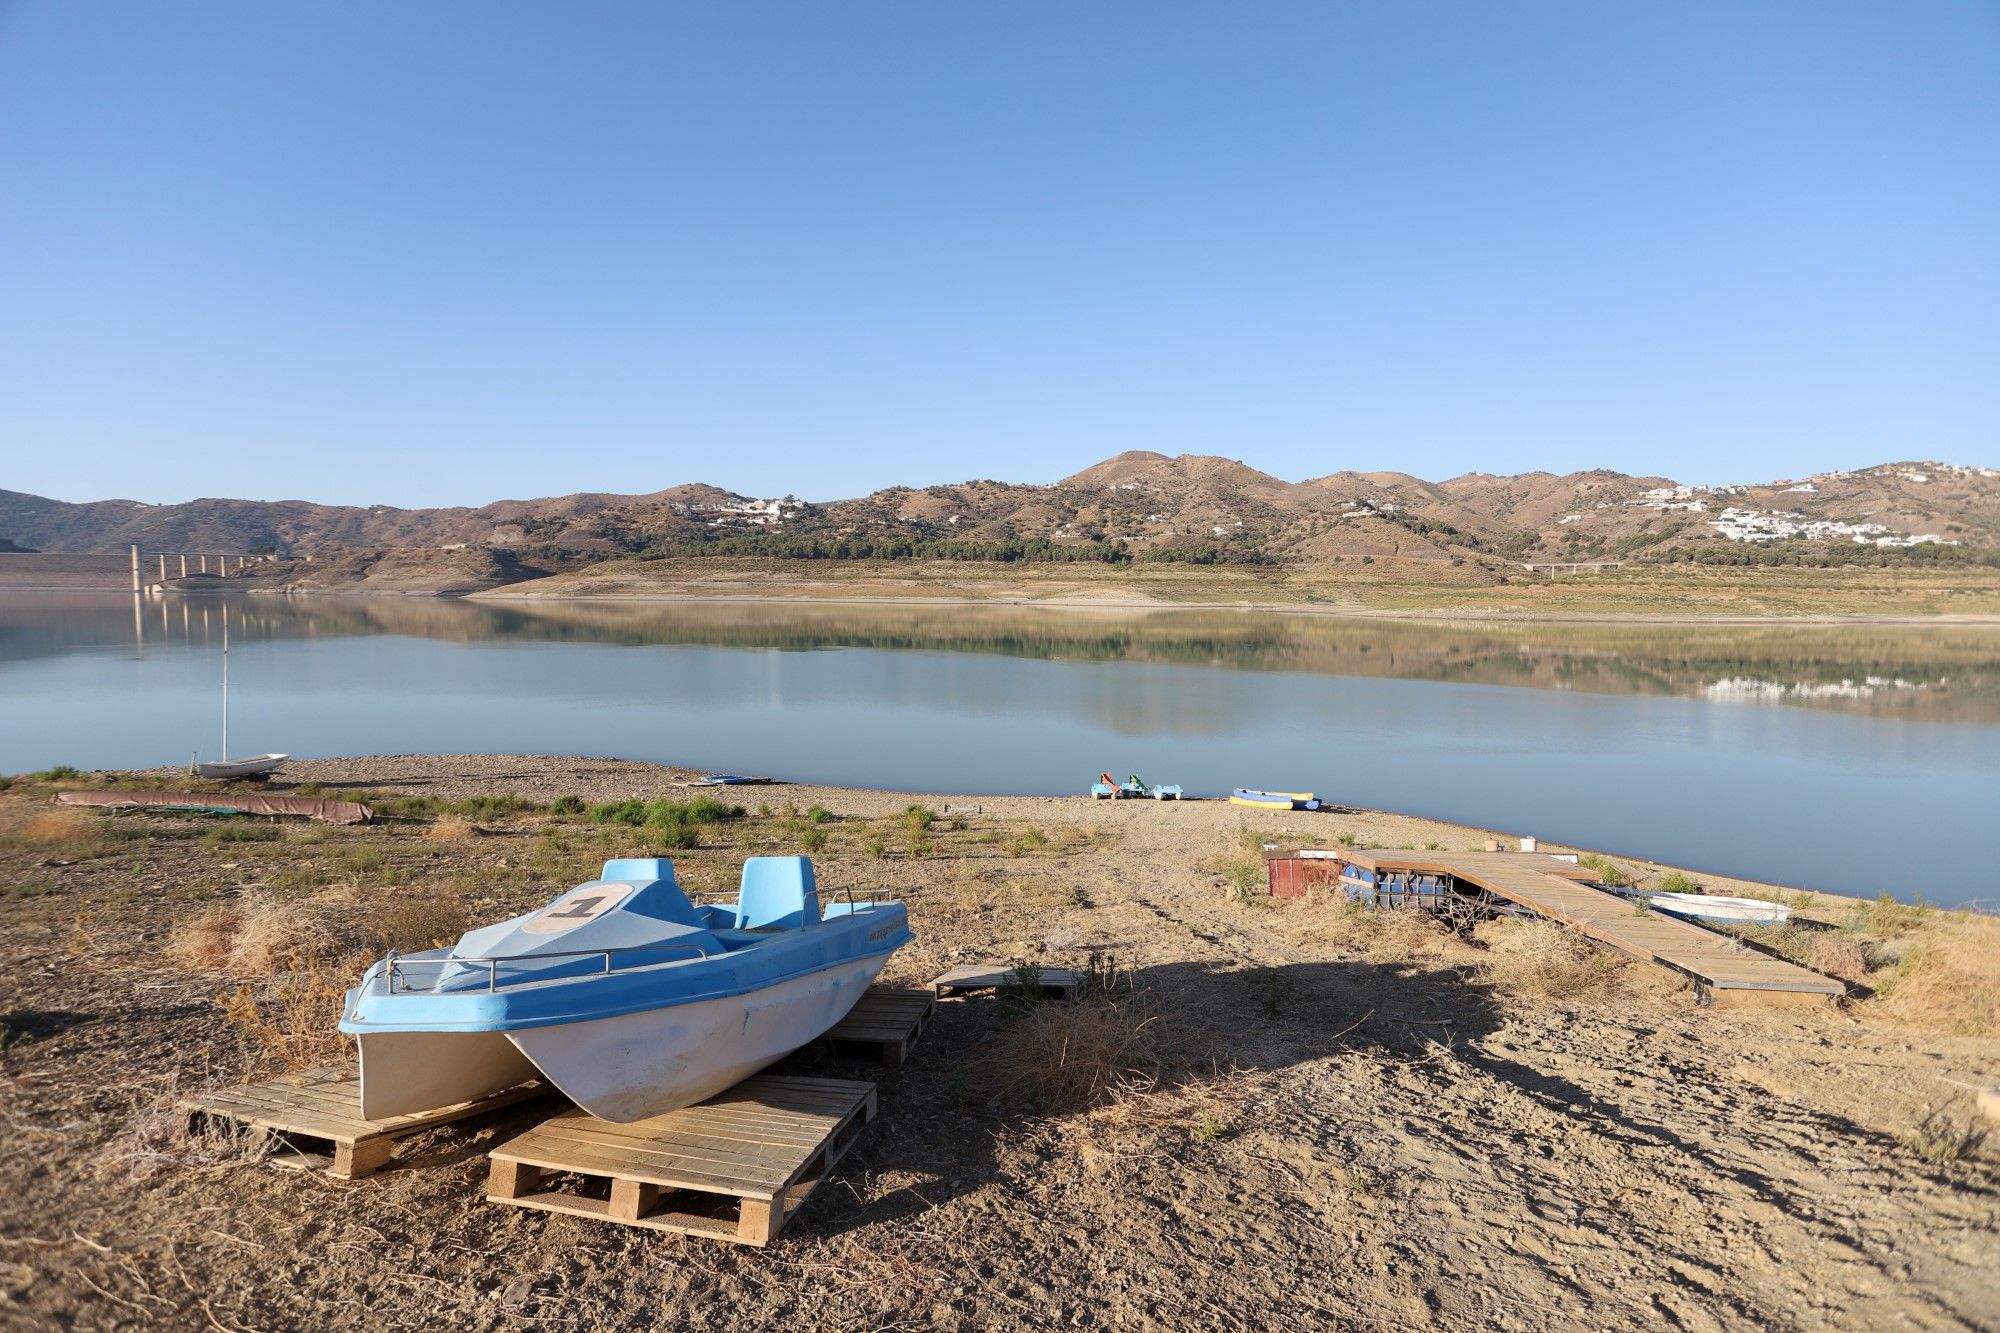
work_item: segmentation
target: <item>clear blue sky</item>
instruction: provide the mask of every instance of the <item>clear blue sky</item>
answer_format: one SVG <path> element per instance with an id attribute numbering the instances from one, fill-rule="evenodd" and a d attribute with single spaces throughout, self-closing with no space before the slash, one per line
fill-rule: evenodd
<path id="1" fill-rule="evenodd" d="M 0 0 L 0 486 L 72 499 L 222 495 L 421 505 L 704 480 L 752 493 L 834 498 L 897 482 L 1053 479 L 1126 448 L 1225 453 L 1294 480 L 1352 466 L 1430 475 L 1609 466 L 1700 481 L 1751 480 L 1912 456 L 2000 464 L 2000 5 L 1963 0 L 1490 3 L 587 3 Z"/>

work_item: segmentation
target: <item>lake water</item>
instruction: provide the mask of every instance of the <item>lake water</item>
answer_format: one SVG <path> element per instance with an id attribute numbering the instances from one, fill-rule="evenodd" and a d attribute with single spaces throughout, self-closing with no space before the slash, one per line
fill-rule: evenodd
<path id="1" fill-rule="evenodd" d="M 2000 898 L 1992 847 L 2000 826 L 2000 630 L 1968 629 L 1434 625 L 1216 611 L 1090 612 L 1022 608 L 586 602 L 499 605 L 447 600 L 176 597 L 136 604 L 124 594 L 0 593 L 0 770 L 157 765 L 216 755 L 221 617 L 231 617 L 232 748 L 309 755 L 429 752 L 558 753 L 617 756 L 818 782 L 944 793 L 1081 793 L 1102 769 L 1185 785 L 1190 795 L 1225 795 L 1232 785 L 1311 790 L 1349 804 L 1414 813 L 1793 885 L 1952 904 Z"/>

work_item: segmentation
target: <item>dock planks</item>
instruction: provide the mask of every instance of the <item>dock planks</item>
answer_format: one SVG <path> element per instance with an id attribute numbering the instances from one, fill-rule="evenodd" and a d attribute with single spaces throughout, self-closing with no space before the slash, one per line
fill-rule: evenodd
<path id="1" fill-rule="evenodd" d="M 279 1076 L 259 1083 L 197 1094 L 183 1099 L 180 1107 L 191 1119 L 232 1124 L 276 1139 L 285 1149 L 266 1159 L 280 1166 L 323 1167 L 336 1177 L 354 1180 L 371 1174 L 390 1162 L 396 1141 L 417 1133 L 550 1093 L 541 1082 L 531 1082 L 473 1101 L 418 1114 L 371 1122 L 360 1115 L 359 1067 L 350 1064 Z"/>
<path id="2" fill-rule="evenodd" d="M 757 1246 L 768 1244 L 860 1135 L 862 1126 L 877 1114 L 874 1083 L 764 1074 L 751 1077 L 705 1102 L 627 1125 L 604 1121 L 576 1108 L 560 1114 L 491 1151 L 488 1201 Z M 586 1191 L 551 1188 L 549 1173 L 582 1177 Z"/>
<path id="3" fill-rule="evenodd" d="M 1753 949 L 1721 933 L 1653 911 L 1641 912 L 1635 902 L 1580 883 L 1594 872 L 1530 853 L 1408 853 L 1369 849 L 1347 849 L 1340 857 L 1368 870 L 1447 874 L 1517 903 L 1622 952 L 1666 966 L 1691 978 L 1704 1002 L 1722 1006 L 1753 1004 L 1820 1004 L 1844 994 L 1843 985 L 1832 979 Z"/>
<path id="4" fill-rule="evenodd" d="M 905 1063 L 910 1048 L 934 1015 L 937 997 L 934 991 L 876 985 L 870 987 L 845 1018 L 825 1034 L 825 1040 L 836 1046 L 865 1046 L 875 1049 L 884 1064 L 899 1065 Z"/>
<path id="5" fill-rule="evenodd" d="M 1022 978 L 1013 967 L 994 965 L 958 965 L 935 978 L 931 983 L 932 991 L 941 998 L 949 995 L 985 991 L 1001 992 L 1022 987 Z M 1053 999 L 1071 999 L 1082 984 L 1082 974 L 1070 969 L 1043 967 L 1034 970 L 1035 980 L 1044 994 Z"/>

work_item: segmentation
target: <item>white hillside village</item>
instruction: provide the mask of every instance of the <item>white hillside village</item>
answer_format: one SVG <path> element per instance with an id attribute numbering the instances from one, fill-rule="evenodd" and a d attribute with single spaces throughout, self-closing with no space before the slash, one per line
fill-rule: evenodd
<path id="1" fill-rule="evenodd" d="M 700 519 L 712 527 L 737 526 L 777 527 L 785 518 L 800 516 L 807 506 L 795 496 L 788 495 L 777 499 L 758 499 L 740 498 L 726 502 L 710 503 L 675 502 L 670 505 L 673 512 Z"/>
<path id="2" fill-rule="evenodd" d="M 1959 545 L 1958 541 L 1934 533 L 1905 534 L 1878 523 L 1812 518 L 1797 510 L 1781 511 L 1726 505 L 1715 511 L 1711 503 L 1720 497 L 1746 497 L 1751 489 L 1745 485 L 1709 486 L 1676 485 L 1645 490 L 1635 499 L 1618 503 L 1621 507 L 1715 515 L 1704 522 L 1730 541 L 1753 543 L 1773 542 L 1794 538 L 1831 541 L 1844 540 L 1880 548 L 1907 548 L 1922 544 Z M 1779 494 L 1820 495 L 1820 483 L 1852 478 L 1853 472 L 1829 472 L 1784 486 Z M 1989 469 L 1929 464 L 1935 473 L 1993 475 Z M 1903 469 L 1887 469 L 1912 484 L 1928 484 L 1932 475 Z M 1582 514 L 1566 514 L 1558 520 L 1560 525 L 1578 521 Z"/>

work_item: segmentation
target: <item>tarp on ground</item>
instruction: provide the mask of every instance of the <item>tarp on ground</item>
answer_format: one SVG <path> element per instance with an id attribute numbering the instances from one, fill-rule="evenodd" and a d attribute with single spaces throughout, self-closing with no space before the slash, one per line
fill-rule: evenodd
<path id="1" fill-rule="evenodd" d="M 111 809 L 161 808 L 203 812 L 271 816 L 295 816 L 335 824 L 360 824 L 370 822 L 373 813 L 361 802 L 310 797 L 249 793 L 205 792 L 66 791 L 56 794 L 58 804 Z"/>

